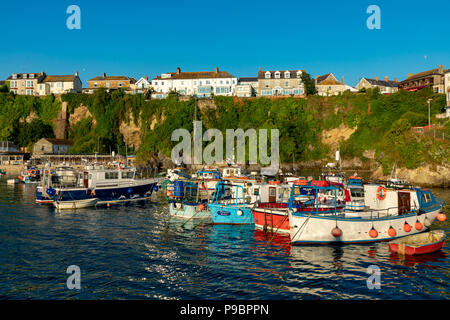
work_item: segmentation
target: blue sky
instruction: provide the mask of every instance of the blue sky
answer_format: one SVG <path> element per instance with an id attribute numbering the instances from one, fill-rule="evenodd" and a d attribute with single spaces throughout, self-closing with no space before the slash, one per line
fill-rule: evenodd
<path id="1" fill-rule="evenodd" d="M 208 71 L 218 67 L 238 77 L 256 76 L 260 66 L 263 70 L 304 69 L 314 77 L 331 72 L 340 80 L 344 75 L 347 84 L 354 86 L 361 77 L 385 77 L 403 79 L 409 74 L 436 68 L 439 63 L 450 69 L 450 0 L 424 1 L 378 1 L 374 0 L 366 1 L 301 1 L 232 0 L 226 1 L 109 1 L 59 0 L 55 1 L 3 1 L 0 10 L 1 41 L 0 46 L 0 79 L 5 79 L 13 72 L 37 72 L 44 71 L 48 74 L 71 74 L 78 70 L 85 87 L 88 79 L 106 72 L 110 75 L 128 75 L 137 79 L 146 74 L 152 78 L 160 73 L 173 72 L 179 66 L 184 71 Z M 66 27 L 67 7 L 74 4 L 81 8 L 81 30 L 70 30 Z M 381 30 L 369 30 L 365 24 L 369 16 L 365 11 L 373 3 L 381 8 Z"/>

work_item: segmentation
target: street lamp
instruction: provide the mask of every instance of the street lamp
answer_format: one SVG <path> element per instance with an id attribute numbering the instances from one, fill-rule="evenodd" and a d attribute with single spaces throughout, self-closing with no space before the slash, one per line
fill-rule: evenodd
<path id="1" fill-rule="evenodd" d="M 427 100 L 428 106 L 428 125 L 430 128 L 430 103 L 432 99 L 431 98 Z"/>

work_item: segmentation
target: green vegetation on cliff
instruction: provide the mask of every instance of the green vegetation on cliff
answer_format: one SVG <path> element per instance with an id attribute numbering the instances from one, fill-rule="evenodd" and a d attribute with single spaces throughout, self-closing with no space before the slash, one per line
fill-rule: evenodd
<path id="1" fill-rule="evenodd" d="M 438 122 L 434 115 L 443 111 L 445 96 L 426 89 L 419 92 L 400 92 L 390 95 L 381 95 L 378 90 L 368 90 L 364 93 L 352 94 L 348 93 L 330 97 L 311 95 L 304 99 L 290 98 L 279 99 L 261 98 L 242 99 L 216 96 L 213 100 L 180 100 L 174 93 L 164 100 L 145 100 L 144 95 L 128 95 L 119 90 L 109 93 L 101 89 L 91 95 L 83 94 L 64 94 L 60 100 L 68 102 L 68 115 L 73 114 L 78 107 L 86 106 L 90 114 L 72 125 L 68 131 L 69 137 L 75 141 L 71 153 L 107 153 L 113 150 L 123 154 L 126 150 L 121 126 L 125 125 L 137 127 L 140 138 L 140 147 L 135 151 L 128 145 L 128 153 L 136 152 L 139 160 L 144 162 L 163 155 L 169 158 L 172 149 L 178 142 L 171 142 L 171 134 L 175 129 L 184 128 L 192 133 L 194 112 L 203 125 L 203 132 L 210 128 L 219 129 L 225 138 L 226 129 L 269 129 L 276 128 L 280 130 L 280 158 L 283 162 L 319 160 L 330 161 L 333 157 L 330 146 L 322 143 L 322 132 L 343 127 L 356 129 L 347 140 L 337 141 L 343 157 L 349 159 L 356 157 L 365 161 L 369 149 L 375 156 L 375 161 L 382 164 L 385 172 L 389 172 L 395 162 L 398 167 L 415 168 L 426 163 L 447 165 L 450 161 L 450 125 L 448 120 L 442 119 L 435 138 L 429 134 L 418 134 L 411 131 L 412 126 L 428 125 L 428 110 L 427 99 L 431 99 L 431 116 L 433 124 Z M 52 136 L 53 121 L 61 109 L 61 102 L 52 96 L 42 98 L 0 93 L 0 140 L 13 140 L 21 146 L 29 146 L 43 136 Z"/>

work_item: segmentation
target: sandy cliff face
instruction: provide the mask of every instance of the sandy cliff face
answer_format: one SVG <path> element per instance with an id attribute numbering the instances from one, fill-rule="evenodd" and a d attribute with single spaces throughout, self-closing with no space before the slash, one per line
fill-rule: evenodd
<path id="1" fill-rule="evenodd" d="M 126 121 L 121 121 L 119 128 L 120 133 L 123 135 L 124 142 L 129 146 L 132 146 L 135 150 L 139 148 L 142 143 L 142 137 L 141 133 L 142 123 L 140 119 L 139 118 L 138 125 L 135 124 L 133 116 L 130 113 L 130 117 L 128 123 L 124 122 Z"/>
<path id="2" fill-rule="evenodd" d="M 93 126 L 96 126 L 96 121 L 90 112 L 87 107 L 82 105 L 82 106 L 77 107 L 74 111 L 69 117 L 69 123 L 70 127 L 73 127 L 76 123 L 85 118 L 91 117 L 93 119 L 92 122 Z"/>
<path id="3" fill-rule="evenodd" d="M 412 184 L 415 184 L 423 186 L 438 187 L 450 187 L 450 166 L 430 165 L 425 165 L 414 169 L 401 168 L 397 169 L 396 174 L 399 179 L 403 179 Z M 386 179 L 390 177 L 383 175 L 383 171 L 381 165 L 372 173 L 372 178 L 377 179 Z"/>
<path id="4" fill-rule="evenodd" d="M 333 153 L 337 150 L 340 141 L 344 141 L 350 138 L 350 137 L 357 129 L 357 127 L 353 128 L 348 127 L 343 124 L 341 124 L 341 126 L 337 128 L 332 129 L 323 131 L 321 137 L 321 142 L 330 146 L 331 148 L 332 153 Z"/>

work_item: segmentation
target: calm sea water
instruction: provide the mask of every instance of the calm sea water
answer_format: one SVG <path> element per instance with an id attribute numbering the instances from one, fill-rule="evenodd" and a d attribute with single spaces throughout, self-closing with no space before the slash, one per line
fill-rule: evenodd
<path id="1" fill-rule="evenodd" d="M 277 236 L 270 241 L 271 236 L 248 226 L 213 226 L 206 224 L 196 225 L 169 218 L 167 205 L 162 197 L 155 197 L 155 201 L 136 205 L 123 205 L 100 209 L 87 209 L 57 213 L 52 206 L 34 204 L 34 186 L 6 185 L 4 178 L 0 183 L 0 297 L 4 299 L 448 299 L 450 286 L 449 277 L 449 245 L 436 253 L 416 258 L 402 258 L 389 252 L 387 243 L 335 246 L 290 246 L 289 236 Z M 81 268 L 81 290 L 67 290 L 67 268 L 72 264 Z M 381 288 L 370 290 L 367 286 L 367 267 L 377 265 L 381 271 Z M 434 193 L 450 204 L 450 189 L 433 189 Z M 449 220 L 444 223 L 434 222 L 433 229 L 444 229 L 449 233 Z"/>

